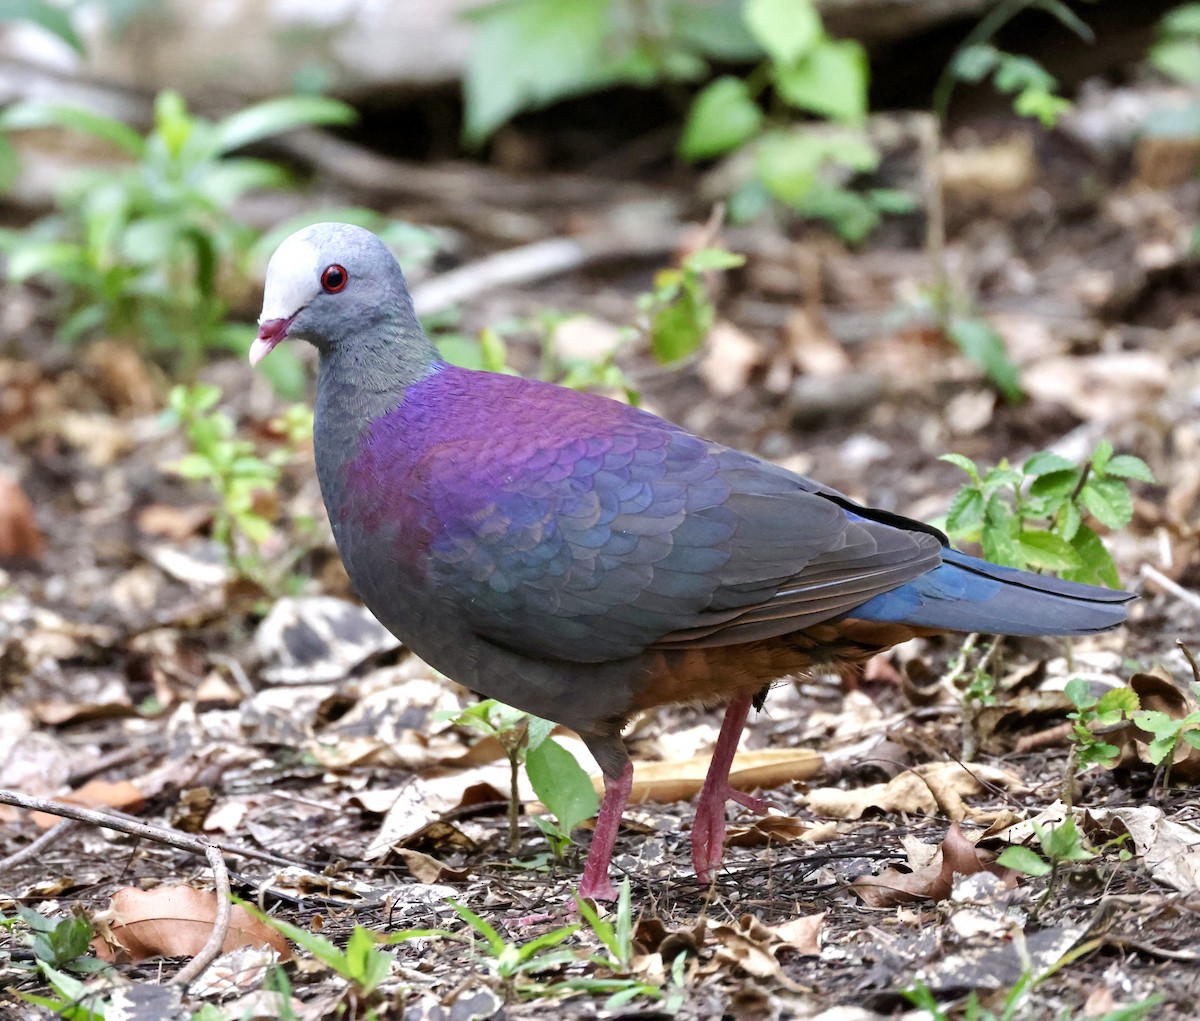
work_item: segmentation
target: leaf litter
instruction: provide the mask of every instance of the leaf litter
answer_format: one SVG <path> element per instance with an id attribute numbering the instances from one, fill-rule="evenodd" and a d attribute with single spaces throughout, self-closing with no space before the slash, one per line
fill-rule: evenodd
<path id="1" fill-rule="evenodd" d="M 635 794 L 615 860 L 633 890 L 627 961 L 597 964 L 610 950 L 590 924 L 544 949 L 546 971 L 505 972 L 521 947 L 578 921 L 570 898 L 581 864 L 574 846 L 560 862 L 527 814 L 543 811 L 525 787 L 519 855 L 504 853 L 508 768 L 501 748 L 445 720 L 472 697 L 406 653 L 354 603 L 325 528 L 296 565 L 302 591 L 277 599 L 238 587 L 213 546 L 208 498 L 165 469 L 182 451 L 152 415 L 161 402 L 154 376 L 120 345 L 90 347 L 84 374 L 7 346 L 0 362 L 7 397 L 0 411 L 0 787 L 129 812 L 141 819 L 267 851 L 278 863 L 229 854 L 236 893 L 282 918 L 344 946 L 357 925 L 378 932 L 451 929 L 457 938 L 418 934 L 388 947 L 387 977 L 368 999 L 388 1016 L 421 1018 L 653 1015 L 876 1018 L 909 1009 L 902 993 L 920 984 L 948 1005 L 973 992 L 994 1004 L 1029 974 L 1028 1017 L 1107 1011 L 1163 993 L 1162 1017 L 1187 1017 L 1200 991 L 1195 970 L 1181 967 L 1200 945 L 1194 752 L 1178 749 L 1167 790 L 1147 752 L 1150 736 L 1127 722 L 1104 736 L 1121 750 L 1115 769 L 1090 768 L 1072 782 L 1073 809 L 1058 803 L 1067 763 L 1064 684 L 1079 675 L 1097 689 L 1130 682 L 1144 703 L 1180 721 L 1196 708 L 1176 641 L 1200 648 L 1196 610 L 1148 577 L 1128 630 L 1077 643 L 1006 642 L 993 701 L 965 708 L 947 680 L 959 643 L 935 638 L 892 651 L 857 679 L 818 676 L 778 687 L 746 735 L 734 774 L 772 804 L 765 818 L 733 807 L 726 864 L 709 890 L 691 878 L 687 842 L 691 808 L 717 728 L 713 713 L 683 706 L 634 724 Z M 669 379 L 620 351 L 651 406 L 686 425 L 810 473 L 856 497 L 929 519 L 943 513 L 957 479 L 936 457 L 949 449 L 989 462 L 1046 447 L 1079 458 L 1102 437 L 1150 462 L 1160 482 L 1137 491 L 1133 526 L 1108 541 L 1131 584 L 1146 563 L 1187 592 L 1200 588 L 1200 435 L 1196 423 L 1197 307 L 1177 240 L 1195 181 L 1159 194 L 1132 182 L 1091 201 L 1087 217 L 1061 218 L 1049 241 L 1021 215 L 1022 189 L 986 180 L 998 153 L 1021 174 L 1043 151 L 1009 140 L 958 161 L 953 254 L 1008 344 L 1030 403 L 1010 408 L 936 332 L 883 315 L 928 282 L 928 265 L 913 245 L 888 237 L 855 254 L 817 237 L 750 259 L 742 290 L 728 295 L 705 356 Z M 52 919 L 85 910 L 102 935 L 143 954 L 188 955 L 213 914 L 209 878 L 194 855 L 108 830 L 76 826 L 5 870 L 0 912 L 27 906 Z M 180 1001 L 220 1003 L 221 1017 L 325 1017 L 357 995 L 337 972 L 304 952 L 288 968 L 289 991 L 263 984 L 287 943 L 248 914 L 231 928 L 225 954 L 185 994 L 172 993 L 156 960 L 120 965 L 106 995 L 169 1014 Z M 590 310 L 555 339 L 567 351 L 614 349 L 611 281 L 582 277 L 486 300 L 471 314 L 486 322 L 560 298 Z M 1098 855 L 1065 868 L 1056 896 L 1040 905 L 1047 883 L 996 865 L 994 854 L 1071 815 Z M 275 408 L 262 382 L 219 362 L 211 370 L 247 432 L 263 428 Z M 287 465 L 273 509 L 325 520 L 308 461 Z M 0 857 L 37 839 L 41 821 L 0 806 Z M 0 930 L 0 985 L 34 989 L 12 930 Z M 491 957 L 449 898 L 488 921 L 504 948 Z M 619 929 L 619 907 L 604 906 L 599 917 Z M 611 1007 L 614 981 L 633 993 Z"/>

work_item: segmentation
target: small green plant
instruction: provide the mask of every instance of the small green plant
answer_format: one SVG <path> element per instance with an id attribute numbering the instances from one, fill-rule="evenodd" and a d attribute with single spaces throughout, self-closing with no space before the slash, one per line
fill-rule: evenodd
<path id="1" fill-rule="evenodd" d="M 741 267 L 745 262 L 744 256 L 717 248 L 702 248 L 685 255 L 679 266 L 660 270 L 655 276 L 653 290 L 639 297 L 638 306 L 652 353 L 659 362 L 666 364 L 680 360 L 693 354 L 705 340 L 715 321 L 715 308 L 707 281 L 707 273 Z"/>
<path id="2" fill-rule="evenodd" d="M 992 42 L 1003 27 L 1016 17 L 1030 10 L 1038 10 L 1051 16 L 1085 42 L 1093 42 L 1093 32 L 1063 0 L 1001 0 L 966 37 L 942 73 L 935 88 L 932 106 L 940 122 L 944 123 L 953 91 L 957 82 L 979 83 L 991 76 L 993 87 L 1000 93 L 1013 96 L 1013 108 L 1018 115 L 1034 117 L 1051 128 L 1072 104 L 1057 93 L 1058 80 L 1033 59 L 999 50 Z"/>
<path id="3" fill-rule="evenodd" d="M 733 219 L 746 221 L 764 211 L 773 200 L 803 215 L 829 222 L 846 240 L 859 241 L 877 225 L 883 213 L 910 211 L 913 202 L 905 193 L 880 188 L 859 193 L 845 186 L 848 177 L 877 169 L 880 155 L 862 128 L 867 114 L 868 66 L 865 49 L 855 40 L 835 39 L 827 34 L 816 6 L 811 0 L 746 0 L 741 10 L 745 28 L 766 57 L 746 78 L 723 74 L 707 85 L 694 99 L 679 144 L 680 156 L 693 162 L 736 153 L 732 168 L 740 181 L 729 202 Z M 817 116 L 831 123 L 820 125 L 797 122 L 799 116 Z"/>
<path id="4" fill-rule="evenodd" d="M 189 112 L 179 94 L 164 91 L 155 101 L 153 129 L 144 137 L 123 122 L 89 111 L 55 104 L 20 103 L 0 114 L 0 128 L 8 132 L 31 128 L 55 127 L 88 134 L 111 146 L 127 163 L 79 172 L 68 178 L 58 198 L 60 210 L 25 231 L 7 231 L 0 235 L 0 246 L 7 255 L 9 277 L 17 281 L 40 275 L 56 284 L 67 309 L 58 335 L 69 341 L 101 334 L 129 339 L 185 374 L 194 371 L 206 351 L 213 348 L 245 350 L 246 328 L 228 325 L 223 283 L 235 290 L 246 276 L 246 258 L 256 233 L 233 217 L 232 203 L 248 191 L 287 185 L 287 171 L 272 162 L 230 155 L 241 148 L 299 126 L 348 123 L 355 115 L 345 104 L 318 97 L 287 97 L 252 105 L 214 123 Z"/>
<path id="5" fill-rule="evenodd" d="M 372 998 L 383 981 L 387 979 L 395 962 L 393 956 L 378 948 L 420 938 L 455 938 L 449 931 L 440 929 L 410 929 L 384 935 L 356 924 L 342 949 L 326 937 L 271 915 L 235 897 L 234 901 L 256 918 L 275 929 L 309 953 L 347 981 L 358 998 L 368 1000 Z"/>
<path id="6" fill-rule="evenodd" d="M 1119 748 L 1107 742 L 1096 732 L 1096 728 L 1110 727 L 1126 719 L 1134 718 L 1140 703 L 1137 693 L 1128 687 L 1111 688 L 1098 697 L 1092 694 L 1086 681 L 1075 677 L 1064 687 L 1064 693 L 1075 708 L 1067 717 L 1071 722 L 1071 755 L 1067 772 L 1068 788 L 1071 777 L 1094 766 L 1110 769 L 1116 762 L 1120 753 Z"/>
<path id="7" fill-rule="evenodd" d="M 632 0 L 501 0 L 471 12 L 476 31 L 465 87 L 467 141 L 478 144 L 516 113 L 570 96 L 623 84 L 646 88 L 661 82 L 698 82 L 711 74 L 711 64 L 759 62 L 746 77 L 723 73 L 702 88 L 691 103 L 677 149 L 684 160 L 695 161 L 731 156 L 727 169 L 733 182 L 730 210 L 736 220 L 753 219 L 775 205 L 828 222 L 847 240 L 861 240 L 885 213 L 911 210 L 913 204 L 905 193 L 881 189 L 860 193 L 845 187 L 848 177 L 876 169 L 880 155 L 863 130 L 867 107 L 868 65 L 865 49 L 856 41 L 829 37 L 813 0 L 729 0 L 697 6 L 692 0 L 662 0 L 653 4 Z M 816 117 L 827 123 L 800 123 L 802 117 Z"/>
<path id="8" fill-rule="evenodd" d="M 74 916 L 58 920 L 52 919 L 31 908 L 19 906 L 14 916 L 0 916 L 0 928 L 8 929 L 30 949 L 34 959 L 34 965 L 49 985 L 52 996 L 23 992 L 17 993 L 25 1002 L 53 1011 L 59 1016 L 75 1021 L 104 1021 L 109 1006 L 100 992 L 90 989 L 76 974 L 93 975 L 107 970 L 110 966 L 90 954 L 93 931 L 91 923 L 86 917 Z"/>
<path id="9" fill-rule="evenodd" d="M 1136 727 L 1154 736 L 1147 747 L 1152 765 L 1163 767 L 1162 785 L 1164 789 L 1169 785 L 1170 773 L 1180 741 L 1195 749 L 1200 749 L 1200 709 L 1194 710 L 1179 720 L 1162 711 L 1139 709 L 1131 717 Z M 1190 686 L 1194 696 L 1200 700 L 1200 682 L 1193 681 Z"/>
<path id="10" fill-rule="evenodd" d="M 273 534 L 273 525 L 256 507 L 256 497 L 277 487 L 283 466 L 293 459 L 299 446 L 311 436 L 312 413 L 302 405 L 293 406 L 273 423 L 286 444 L 268 453 L 260 454 L 252 441 L 238 437 L 233 419 L 217 408 L 222 392 L 210 384 L 173 387 L 164 421 L 184 432 L 190 452 L 169 467 L 183 478 L 208 483 L 216 494 L 212 535 L 224 550 L 227 561 L 236 574 L 272 591 L 278 590 L 294 562 L 303 552 L 302 547 L 280 566 L 269 572 L 257 553 L 257 548 Z"/>
<path id="11" fill-rule="evenodd" d="M 1074 862 L 1090 861 L 1097 855 L 1079 830 L 1073 816 L 1069 816 L 1057 825 L 1051 826 L 1034 822 L 1033 827 L 1043 856 L 1024 846 L 1009 846 L 998 857 L 996 863 L 1035 878 L 1049 876 L 1047 888 L 1036 908 L 1041 908 L 1052 896 L 1064 865 Z"/>
<path id="12" fill-rule="evenodd" d="M 509 942 L 489 923 L 479 915 L 450 898 L 449 904 L 475 935 L 482 937 L 482 945 L 472 937 L 472 945 L 479 956 L 510 993 L 515 990 L 518 981 L 528 976 L 561 967 L 577 960 L 576 952 L 561 947 L 581 926 L 577 923 L 560 927 L 524 943 Z"/>
<path id="13" fill-rule="evenodd" d="M 538 797 L 554 817 L 554 821 L 535 816 L 535 823 L 548 839 L 556 859 L 560 859 L 576 826 L 596 813 L 599 802 L 590 780 L 573 756 L 549 736 L 555 725 L 551 722 L 488 698 L 457 713 L 439 714 L 441 718 L 495 739 L 504 751 L 510 765 L 509 829 L 508 850 L 513 855 L 519 850 L 519 822 L 520 802 L 518 790 L 519 769 L 524 765 L 531 785 Z"/>
<path id="14" fill-rule="evenodd" d="M 952 498 L 944 526 L 953 539 L 981 542 L 985 558 L 1005 566 L 1054 572 L 1067 579 L 1116 587 L 1119 583 L 1114 562 L 1094 529 L 1084 520 L 1087 515 L 1109 529 L 1123 528 L 1133 517 L 1133 504 L 1126 480 L 1155 481 L 1146 463 L 1133 455 L 1114 455 L 1111 444 L 1103 440 L 1082 466 L 1050 451 L 1033 454 L 1018 470 L 1004 461 L 984 472 L 971 459 L 956 453 L 941 456 L 967 473 L 970 479 Z"/>
<path id="15" fill-rule="evenodd" d="M 1035 1004 L 1029 1003 L 1028 998 L 1037 986 L 1074 959 L 1070 954 L 1064 960 L 1039 975 L 1027 969 L 1004 994 L 997 1009 L 989 1008 L 982 1003 L 978 994 L 973 989 L 960 1007 L 949 1008 L 940 1004 L 928 986 L 919 981 L 902 993 L 916 1008 L 926 1012 L 933 1021 L 1023 1021 L 1043 1016 Z M 1163 1001 L 1162 995 L 1156 994 L 1136 1003 L 1125 1005 L 1091 1018 L 1090 1021 L 1138 1021 L 1151 1016 L 1151 1011 Z M 1081 1016 L 1065 1012 L 1058 1017 L 1063 1021 Z"/>
<path id="16" fill-rule="evenodd" d="M 1157 30 L 1157 38 L 1149 52 L 1150 63 L 1163 75 L 1183 85 L 1200 85 L 1200 3 L 1193 2 L 1184 4 L 1165 14 L 1159 23 Z"/>
<path id="17" fill-rule="evenodd" d="M 638 317 L 634 326 L 623 329 L 616 343 L 601 356 L 563 358 L 554 349 L 554 331 L 573 316 L 559 311 L 543 311 L 534 316 L 508 320 L 482 329 L 477 339 L 440 329 L 437 321 L 429 324 L 443 358 L 468 368 L 500 372 L 514 372 L 508 365 L 508 339 L 519 333 L 532 333 L 539 347 L 538 378 L 579 390 L 620 390 L 631 404 L 638 404 L 639 394 L 615 360 L 622 347 L 635 339 L 643 340 L 659 363 L 669 364 L 691 356 L 703 343 L 715 322 L 716 308 L 712 292 L 712 273 L 743 266 L 746 257 L 718 248 L 706 247 L 687 253 L 677 266 L 662 269 L 655 275 L 653 289 L 637 298 Z"/>

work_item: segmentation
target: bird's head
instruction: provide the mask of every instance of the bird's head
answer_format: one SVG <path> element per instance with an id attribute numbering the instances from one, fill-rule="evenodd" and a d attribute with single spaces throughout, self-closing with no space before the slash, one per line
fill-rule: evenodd
<path id="1" fill-rule="evenodd" d="M 393 255 L 379 238 L 363 228 L 341 223 L 318 223 L 290 235 L 273 254 L 267 269 L 262 311 L 258 323 L 258 334 L 249 351 L 250 364 L 256 365 L 284 338 L 299 338 L 312 343 L 324 354 L 356 337 L 373 335 L 381 321 L 415 321 L 404 277 Z"/>

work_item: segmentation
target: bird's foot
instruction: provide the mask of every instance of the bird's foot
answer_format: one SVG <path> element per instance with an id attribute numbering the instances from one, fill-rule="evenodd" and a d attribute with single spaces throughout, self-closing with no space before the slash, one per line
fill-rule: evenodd
<path id="1" fill-rule="evenodd" d="M 578 893 L 581 898 L 616 901 L 618 893 L 607 874 L 614 849 L 622 814 L 631 792 L 633 780 L 633 766 L 628 761 L 619 777 L 605 777 L 605 792 L 598 815 L 592 841 Z"/>
<path id="2" fill-rule="evenodd" d="M 694 869 L 698 879 L 705 883 L 710 882 L 723 859 L 726 826 L 725 803 L 730 800 L 758 814 L 766 814 L 770 803 L 764 798 L 733 789 L 726 784 L 713 784 L 711 789 L 707 782 L 698 802 L 692 830 L 692 853 Z"/>

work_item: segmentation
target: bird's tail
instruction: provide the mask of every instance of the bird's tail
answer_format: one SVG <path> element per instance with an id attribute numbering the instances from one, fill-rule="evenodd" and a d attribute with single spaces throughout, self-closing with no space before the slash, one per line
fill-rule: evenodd
<path id="1" fill-rule="evenodd" d="M 874 598 L 845 615 L 860 620 L 899 623 L 942 630 L 1023 636 L 1046 635 L 1079 635 L 1105 630 L 1125 621 L 1131 593 L 1065 581 L 1012 568 L 1001 566 L 947 548 L 942 551 L 943 563 L 930 572 Z"/>

